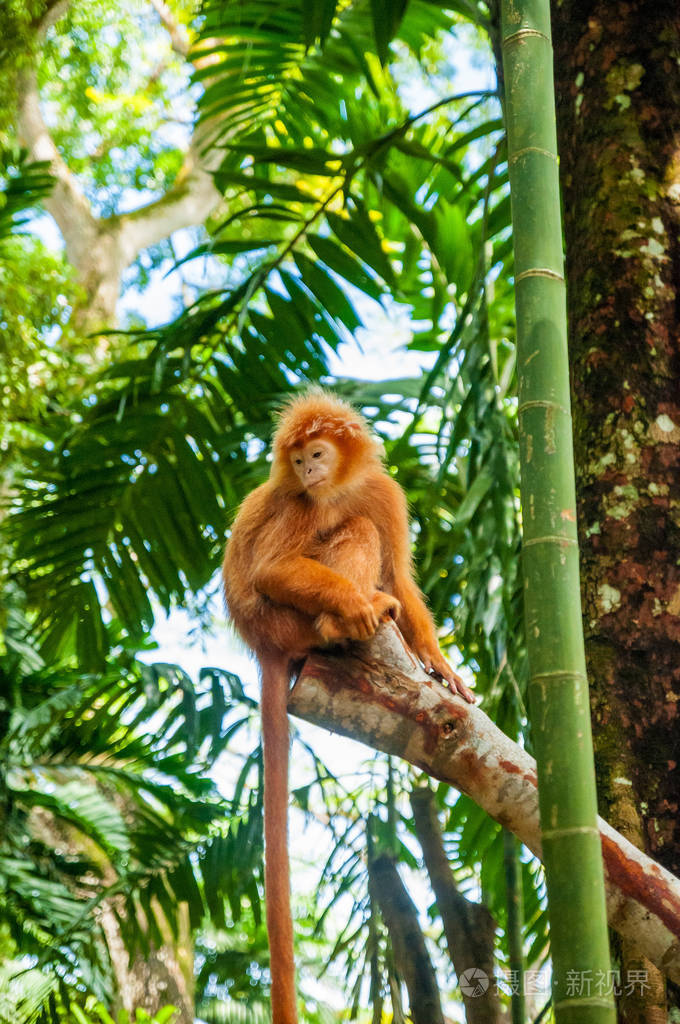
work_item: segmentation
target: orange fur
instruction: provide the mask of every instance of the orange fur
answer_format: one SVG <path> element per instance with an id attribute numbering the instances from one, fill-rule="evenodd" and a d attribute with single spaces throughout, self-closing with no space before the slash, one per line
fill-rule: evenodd
<path id="1" fill-rule="evenodd" d="M 475 699 L 439 652 L 433 620 L 413 579 L 406 501 L 399 485 L 385 472 L 380 459 L 381 447 L 373 440 L 365 420 L 347 404 L 327 393 L 315 391 L 294 399 L 283 411 L 273 441 L 273 461 L 269 480 L 246 497 L 235 519 L 224 560 L 224 590 L 233 625 L 256 654 L 261 665 L 265 784 L 265 879 L 271 962 L 273 1024 L 293 1024 L 297 1022 L 287 846 L 288 754 L 287 700 L 290 664 L 315 648 L 337 640 L 366 638 L 374 633 L 381 619 L 393 614 L 407 642 L 426 666 L 469 700 Z M 309 485 L 303 474 L 316 472 L 314 449 L 318 441 L 326 442 L 331 470 L 319 487 Z"/>

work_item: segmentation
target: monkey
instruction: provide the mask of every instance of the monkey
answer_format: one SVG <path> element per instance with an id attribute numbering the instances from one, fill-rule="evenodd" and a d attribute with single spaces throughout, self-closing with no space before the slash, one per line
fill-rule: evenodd
<path id="1" fill-rule="evenodd" d="M 287 704 L 291 668 L 312 650 L 347 641 L 370 639 L 382 621 L 392 617 L 423 666 L 471 703 L 475 698 L 439 651 L 434 622 L 414 579 L 405 494 L 382 464 L 382 446 L 373 439 L 366 420 L 342 399 L 317 388 L 293 399 L 282 411 L 272 440 L 272 461 L 269 479 L 246 497 L 236 516 L 226 548 L 223 570 L 224 592 L 231 623 L 258 658 L 261 678 L 261 710 L 264 757 L 265 896 L 270 952 L 272 1024 L 297 1024 L 287 828 L 289 738 Z"/>

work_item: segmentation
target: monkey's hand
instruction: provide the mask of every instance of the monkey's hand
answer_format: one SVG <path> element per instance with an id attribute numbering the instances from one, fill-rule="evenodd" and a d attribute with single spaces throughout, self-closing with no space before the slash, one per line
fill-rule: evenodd
<path id="1" fill-rule="evenodd" d="M 401 604 L 395 597 L 377 589 L 371 599 L 371 603 L 380 621 L 386 621 L 390 618 L 396 620 L 399 616 L 401 612 Z"/>
<path id="2" fill-rule="evenodd" d="M 453 693 L 457 693 L 470 703 L 474 704 L 476 700 L 474 693 L 466 686 L 461 677 L 457 675 L 440 652 L 428 649 L 427 651 L 417 650 L 416 653 L 422 662 L 426 672 L 434 676 L 449 686 Z"/>
<path id="3" fill-rule="evenodd" d="M 344 640 L 367 640 L 375 634 L 380 623 L 390 618 L 397 618 L 401 610 L 401 604 L 396 598 L 377 589 L 369 601 L 360 596 L 344 614 L 322 613 L 317 616 L 314 625 L 324 642 L 329 643 Z"/>
<path id="4" fill-rule="evenodd" d="M 318 615 L 315 620 L 314 627 L 324 641 L 328 643 L 343 640 L 367 640 L 375 634 L 380 621 L 378 615 L 371 602 L 362 596 L 358 596 L 355 602 L 341 615 L 334 613 L 325 612 Z"/>

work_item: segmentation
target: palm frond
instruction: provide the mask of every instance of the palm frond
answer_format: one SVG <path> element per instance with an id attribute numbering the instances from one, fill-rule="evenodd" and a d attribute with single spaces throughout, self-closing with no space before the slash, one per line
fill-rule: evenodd
<path id="1" fill-rule="evenodd" d="M 0 239 L 19 230 L 30 217 L 35 207 L 52 189 L 54 181 L 48 172 L 49 164 L 45 162 L 30 161 L 25 150 L 6 148 L 0 149 Z"/>
<path id="2" fill-rule="evenodd" d="M 48 976 L 38 970 L 29 968 L 20 960 L 9 960 L 0 965 L 0 1024 L 35 1024 L 40 1018 L 50 997 L 57 985 L 56 978 Z"/>
<path id="3" fill-rule="evenodd" d="M 440 30 L 450 29 L 452 16 L 439 5 L 422 0 L 411 0 L 407 10 L 404 0 L 388 0 L 340 5 L 330 0 L 315 5 L 292 0 L 282 3 L 269 0 L 220 2 L 209 0 L 202 8 L 204 21 L 195 51 L 202 66 L 195 77 L 206 84 L 200 105 L 204 126 L 211 141 L 230 144 L 246 136 L 263 135 L 269 128 L 279 133 L 283 124 L 285 135 L 301 144 L 306 137 L 318 135 L 320 125 L 333 123 L 337 117 L 338 85 L 348 92 L 360 80 L 366 80 L 376 92 L 380 70 L 371 66 L 371 55 L 377 44 L 380 60 L 386 61 L 389 41 L 398 33 L 414 47 Z M 312 170 L 313 153 L 305 167 Z"/>

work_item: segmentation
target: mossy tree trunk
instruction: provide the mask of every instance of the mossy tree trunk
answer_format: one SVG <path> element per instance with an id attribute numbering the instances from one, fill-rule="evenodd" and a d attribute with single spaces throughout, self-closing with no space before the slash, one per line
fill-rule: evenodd
<path id="1" fill-rule="evenodd" d="M 680 871 L 680 727 L 677 720 L 680 685 L 680 10 L 677 0 L 611 2 L 603 0 L 563 0 L 553 5 L 558 131 L 564 206 L 579 530 L 586 644 L 601 811 L 616 828 L 678 875 Z M 647 1007 L 620 1007 L 621 1020 L 663 1020 L 663 984 L 650 968 Z M 650 967 L 637 961 L 634 949 L 620 950 L 622 971 Z"/>

